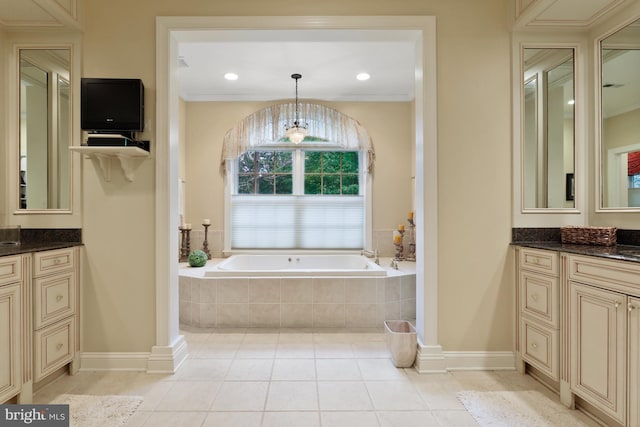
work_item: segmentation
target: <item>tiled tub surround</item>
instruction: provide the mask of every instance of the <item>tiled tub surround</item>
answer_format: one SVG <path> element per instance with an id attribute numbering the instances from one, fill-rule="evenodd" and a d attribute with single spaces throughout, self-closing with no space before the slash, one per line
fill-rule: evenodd
<path id="1" fill-rule="evenodd" d="M 180 323 L 198 327 L 258 327 L 307 328 L 382 327 L 384 320 L 415 320 L 415 302 L 416 286 L 415 263 L 400 262 L 398 270 L 389 268 L 392 259 L 381 258 L 380 263 L 387 271 L 387 276 L 373 277 L 266 277 L 220 278 L 204 277 L 205 268 L 192 268 L 185 264 L 181 265 L 179 277 Z M 219 259 L 209 261 L 208 266 L 212 266 L 223 260 Z"/>

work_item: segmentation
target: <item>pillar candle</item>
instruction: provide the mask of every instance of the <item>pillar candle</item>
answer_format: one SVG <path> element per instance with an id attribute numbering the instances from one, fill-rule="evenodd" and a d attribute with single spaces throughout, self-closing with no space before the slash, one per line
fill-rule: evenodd
<path id="1" fill-rule="evenodd" d="M 203 225 L 210 225 L 210 219 L 203 219 Z"/>

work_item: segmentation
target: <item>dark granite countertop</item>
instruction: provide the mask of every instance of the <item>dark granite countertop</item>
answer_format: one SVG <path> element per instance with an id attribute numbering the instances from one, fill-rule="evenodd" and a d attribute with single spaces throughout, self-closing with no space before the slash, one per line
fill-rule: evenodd
<path id="1" fill-rule="evenodd" d="M 79 242 L 43 242 L 41 243 L 25 243 L 18 245 L 14 245 L 0 246 L 0 256 L 6 256 L 34 252 L 66 248 L 83 245 Z"/>
<path id="2" fill-rule="evenodd" d="M 640 263 L 640 246 L 630 245 L 601 246 L 595 245 L 565 244 L 560 242 L 550 241 L 541 241 L 537 242 L 533 241 L 514 241 L 511 245 L 539 249 L 543 249 L 576 254 L 592 256 L 625 261 L 636 262 Z"/>
<path id="3" fill-rule="evenodd" d="M 12 255 L 73 247 L 82 245 L 82 234 L 81 229 L 40 229 L 22 228 L 20 231 L 20 244 L 16 245 L 10 244 L 0 244 L 0 256 L 7 256 Z"/>

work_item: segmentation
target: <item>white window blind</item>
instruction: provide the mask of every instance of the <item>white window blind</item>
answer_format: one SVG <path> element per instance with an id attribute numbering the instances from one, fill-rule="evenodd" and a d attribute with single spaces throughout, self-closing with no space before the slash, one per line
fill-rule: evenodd
<path id="1" fill-rule="evenodd" d="M 231 200 L 231 247 L 237 249 L 359 249 L 364 247 L 365 196 L 314 196 L 232 195 Z"/>

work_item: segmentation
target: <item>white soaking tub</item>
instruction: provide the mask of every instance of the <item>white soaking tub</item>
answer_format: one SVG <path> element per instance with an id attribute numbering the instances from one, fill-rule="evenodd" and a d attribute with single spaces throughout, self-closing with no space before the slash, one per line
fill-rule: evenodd
<path id="1" fill-rule="evenodd" d="M 312 255 L 302 254 L 241 254 L 231 256 L 213 267 L 207 269 L 204 273 L 204 277 L 270 277 L 303 276 L 315 277 L 320 276 L 387 276 L 386 270 L 378 265 L 370 259 L 360 255 L 350 254 L 316 254 Z"/>

